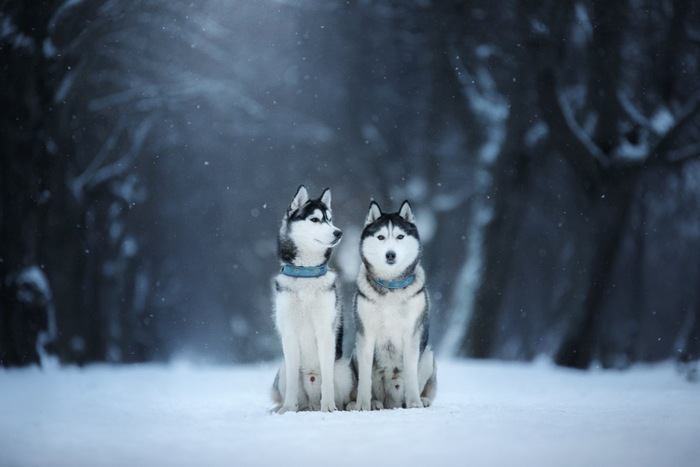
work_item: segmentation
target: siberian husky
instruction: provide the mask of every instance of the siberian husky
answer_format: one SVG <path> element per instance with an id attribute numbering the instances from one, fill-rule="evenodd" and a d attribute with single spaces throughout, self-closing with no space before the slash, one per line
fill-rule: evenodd
<path id="1" fill-rule="evenodd" d="M 326 188 L 319 199 L 310 199 L 305 186 L 300 186 L 284 216 L 279 234 L 279 255 L 282 265 L 281 271 L 273 279 L 274 313 L 275 324 L 281 339 L 284 356 L 284 364 L 278 373 L 273 384 L 272 396 L 278 413 L 303 410 L 333 411 L 345 407 L 350 400 L 354 385 L 354 377 L 347 359 L 342 359 L 342 344 L 343 326 L 336 273 L 327 267 L 333 249 L 340 241 L 343 232 L 332 224 L 331 191 Z"/>
<path id="2" fill-rule="evenodd" d="M 358 376 L 356 401 L 348 404 L 347 409 L 364 410 L 387 408 L 413 408 L 430 406 L 436 394 L 436 368 L 433 352 L 428 344 L 429 304 L 424 271 L 420 264 L 421 244 L 410 204 L 405 200 L 397 213 L 383 214 L 377 203 L 371 202 L 361 239 L 360 250 L 362 263 L 358 277 L 354 306 L 357 333 L 353 367 Z"/>

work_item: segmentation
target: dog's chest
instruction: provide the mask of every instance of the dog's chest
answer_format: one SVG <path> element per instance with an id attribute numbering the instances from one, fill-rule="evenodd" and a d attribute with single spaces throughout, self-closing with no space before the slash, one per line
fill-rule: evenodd
<path id="1" fill-rule="evenodd" d="M 295 279 L 280 275 L 276 278 L 275 313 L 276 322 L 279 332 L 283 335 L 293 335 L 299 346 L 302 370 L 317 370 L 319 365 L 317 342 L 318 332 L 326 332 L 332 335 L 335 331 L 337 309 L 336 304 L 336 294 L 334 288 L 335 276 L 330 273 L 320 278 L 307 278 Z"/>
<path id="2" fill-rule="evenodd" d="M 390 295 L 377 297 L 374 301 L 366 304 L 360 312 L 360 316 L 364 326 L 369 328 L 377 338 L 378 343 L 384 341 L 395 346 L 399 346 L 405 336 L 415 329 L 416 322 L 425 310 L 425 298 L 423 294 L 406 297 L 399 295 Z"/>
<path id="3" fill-rule="evenodd" d="M 319 278 L 291 278 L 280 274 L 276 279 L 276 312 L 278 320 L 298 330 L 304 327 L 313 327 L 314 323 L 326 321 L 335 317 L 336 307 L 335 274 L 329 273 Z"/>

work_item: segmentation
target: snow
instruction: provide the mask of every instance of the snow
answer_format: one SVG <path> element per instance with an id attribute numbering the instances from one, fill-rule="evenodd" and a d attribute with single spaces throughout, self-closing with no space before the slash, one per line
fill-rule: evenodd
<path id="1" fill-rule="evenodd" d="M 583 47 L 593 34 L 593 28 L 586 7 L 580 3 L 577 3 L 575 7 L 576 28 L 572 30 L 574 40 L 579 47 Z"/>
<path id="2" fill-rule="evenodd" d="M 485 141 L 478 151 L 478 160 L 487 163 L 492 163 L 498 155 L 505 139 L 505 122 L 509 112 L 508 103 L 497 91 L 495 82 L 487 68 L 482 66 L 477 69 L 476 78 L 470 74 L 469 70 L 461 62 L 459 56 L 455 56 L 451 60 L 466 97 L 468 104 L 474 113 L 480 117 L 484 122 L 488 122 Z"/>
<path id="3" fill-rule="evenodd" d="M 292 465 L 315 466 L 413 465 L 428 466 L 448 465 L 627 466 L 699 466 L 700 389 L 680 378 L 671 365 L 635 368 L 627 372 L 607 371 L 580 372 L 558 369 L 542 362 L 532 365 L 485 362 L 443 362 L 439 364 L 439 394 L 434 406 L 428 409 L 386 411 L 366 413 L 303 413 L 279 415 L 269 414 L 268 390 L 274 374 L 275 366 L 195 366 L 188 364 L 120 366 L 98 365 L 85 368 L 0 370 L 0 466 L 91 466 Z"/>
<path id="4" fill-rule="evenodd" d="M 17 299 L 23 303 L 33 303 L 38 297 L 43 301 L 49 301 L 52 296 L 48 279 L 42 270 L 37 266 L 30 266 L 23 269 L 17 276 L 16 283 L 19 289 Z"/>
<path id="5" fill-rule="evenodd" d="M 70 71 L 66 72 L 58 87 L 56 91 L 53 99 L 55 103 L 60 103 L 67 99 L 69 94 L 74 87 L 76 80 L 79 75 L 74 69 Z M 44 48 L 44 52 L 47 57 L 50 52 L 55 54 L 55 50 L 53 51 L 47 50 L 46 44 Z"/>
<path id="6" fill-rule="evenodd" d="M 617 159 L 625 159 L 633 161 L 639 161 L 649 157 L 650 149 L 645 140 L 638 144 L 634 145 L 626 140 L 619 144 L 615 151 L 615 155 Z"/>
<path id="7" fill-rule="evenodd" d="M 651 124 L 657 134 L 663 135 L 667 133 L 673 125 L 675 121 L 674 117 L 669 110 L 665 107 L 660 107 L 651 118 Z"/>
<path id="8" fill-rule="evenodd" d="M 441 351 L 448 355 L 456 355 L 472 315 L 477 288 L 480 284 L 481 270 L 483 262 L 482 246 L 484 241 L 485 229 L 492 217 L 493 210 L 489 207 L 482 204 L 475 207 L 471 213 L 472 219 L 470 225 L 467 243 L 467 257 L 456 278 L 458 284 L 455 288 L 452 302 L 454 305 L 448 315 L 449 322 L 442 343 Z"/>

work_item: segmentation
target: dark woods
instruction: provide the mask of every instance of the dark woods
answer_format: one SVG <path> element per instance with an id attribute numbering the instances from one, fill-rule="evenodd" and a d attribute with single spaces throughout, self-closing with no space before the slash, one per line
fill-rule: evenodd
<path id="1" fill-rule="evenodd" d="M 531 359 L 543 353 L 564 366 L 623 368 L 635 362 L 668 359 L 689 362 L 700 357 L 700 95 L 700 5 L 690 0 L 445 2 L 415 1 L 130 2 L 74 1 L 0 2 L 0 121 L 1 144 L 0 363 L 25 366 L 53 353 L 63 362 L 142 361 L 192 354 L 234 362 L 274 357 L 277 351 L 270 318 L 269 278 L 276 268 L 274 249 L 278 221 L 299 182 L 334 188 L 335 221 L 347 234 L 335 261 L 350 289 L 357 260 L 356 240 L 370 195 L 387 206 L 409 197 L 417 209 L 435 312 L 432 327 L 444 353 L 483 358 Z"/>

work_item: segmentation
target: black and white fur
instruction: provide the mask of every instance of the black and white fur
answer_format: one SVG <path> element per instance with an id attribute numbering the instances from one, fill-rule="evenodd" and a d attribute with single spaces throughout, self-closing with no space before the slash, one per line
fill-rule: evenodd
<path id="1" fill-rule="evenodd" d="M 360 249 L 362 264 L 357 281 L 357 292 L 355 297 L 356 345 L 353 366 L 358 376 L 357 399 L 348 405 L 348 409 L 365 410 L 385 408 L 407 408 L 428 407 L 434 399 L 436 391 L 436 368 L 433 352 L 428 344 L 429 318 L 429 302 L 425 284 L 425 273 L 420 264 L 421 244 L 413 213 L 409 204 L 406 200 L 397 213 L 383 214 L 377 202 L 371 203 L 362 234 Z M 404 288 L 386 288 L 376 281 L 402 280 L 414 274 L 416 279 Z"/>
<path id="2" fill-rule="evenodd" d="M 350 369 L 348 359 L 342 359 L 342 342 L 343 328 L 341 308 L 338 292 L 337 274 L 329 269 L 325 274 L 319 277 L 291 277 L 280 273 L 273 279 L 274 319 L 282 344 L 284 356 L 284 364 L 275 378 L 272 394 L 278 413 L 303 410 L 335 411 L 339 406 L 342 410 L 349 401 L 354 387 L 354 375 Z M 305 186 L 300 186 L 283 219 L 279 235 L 279 256 L 281 262 L 298 266 L 312 267 L 326 264 L 330 259 L 332 248 L 339 243 L 342 233 L 332 222 L 330 189 L 325 189 L 319 199 L 310 199 Z"/>

